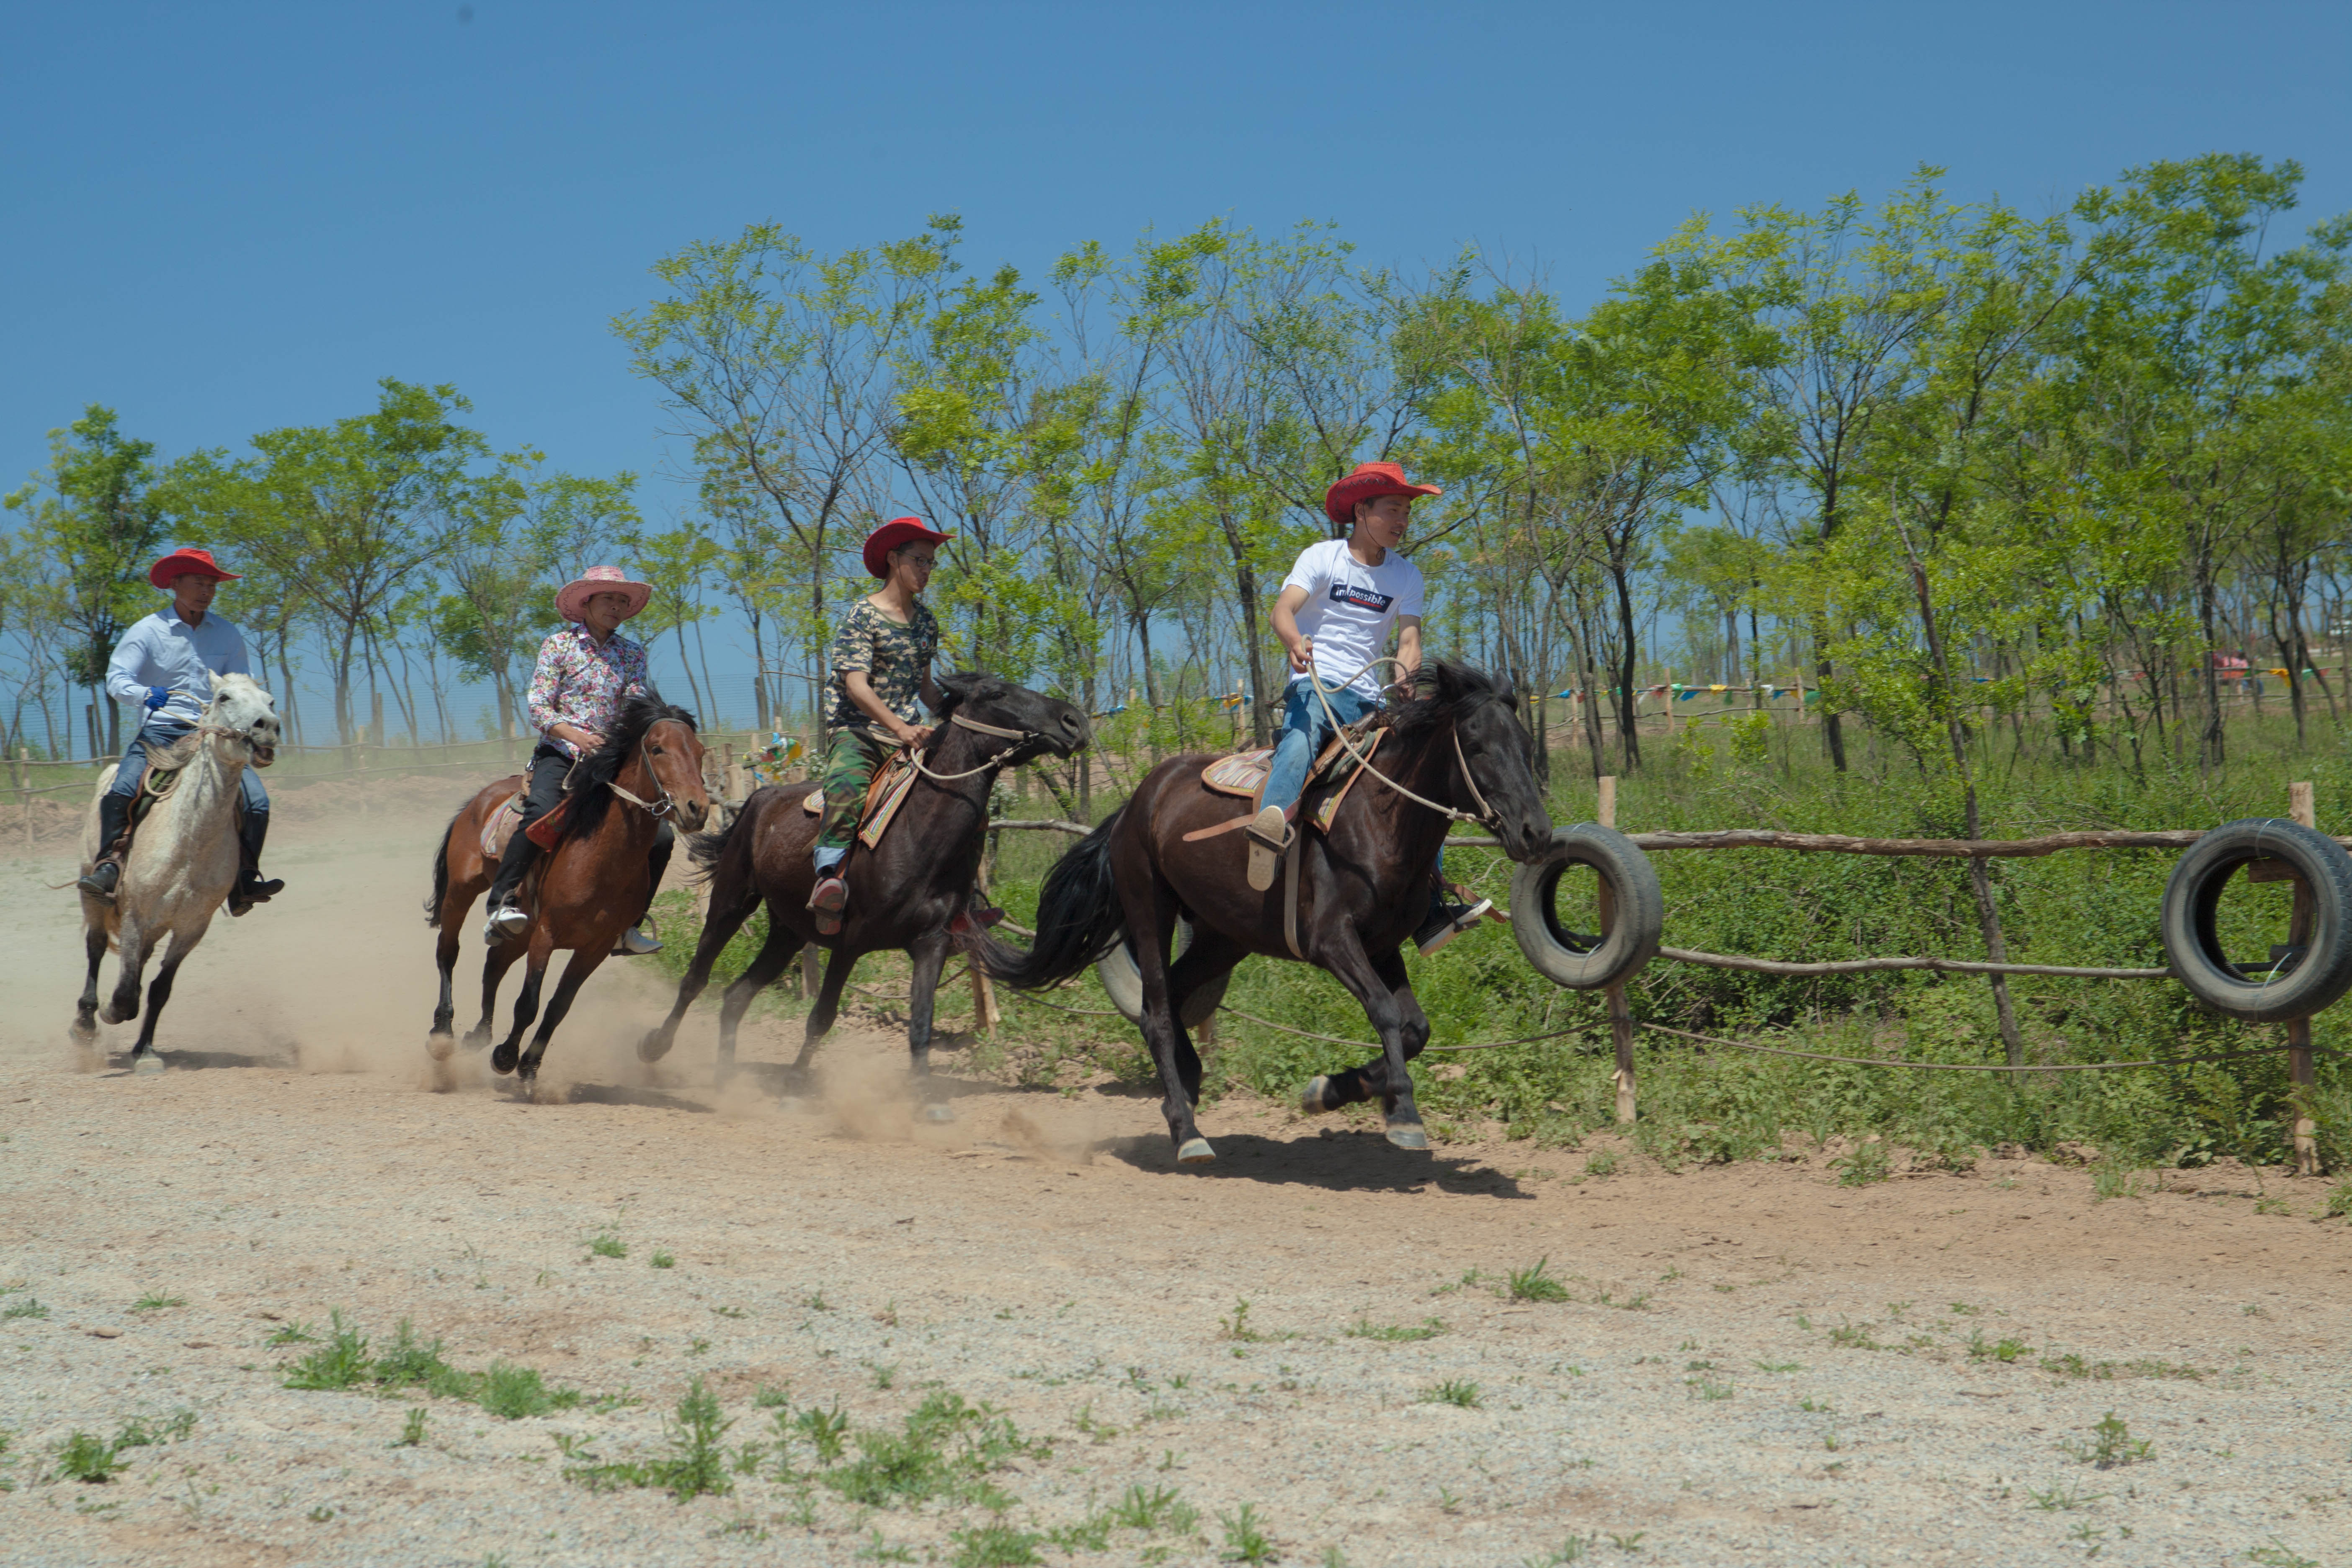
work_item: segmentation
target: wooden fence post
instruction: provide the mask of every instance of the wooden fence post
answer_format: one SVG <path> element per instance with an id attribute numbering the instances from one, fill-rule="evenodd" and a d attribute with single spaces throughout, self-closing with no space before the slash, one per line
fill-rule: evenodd
<path id="1" fill-rule="evenodd" d="M 820 949 L 813 942 L 804 945 L 800 955 L 800 968 L 803 998 L 812 1000 L 817 995 L 821 982 Z"/>
<path id="2" fill-rule="evenodd" d="M 1632 1124 L 1636 1119 L 1636 1078 L 1633 1049 L 1633 1025 L 1622 982 L 1604 987 L 1615 1054 L 1615 1117 L 1618 1123 Z M 1597 821 L 1602 826 L 1615 826 L 1617 777 L 1604 774 L 1598 781 Z M 1604 936 L 1613 924 L 1613 901 L 1605 880 L 1599 887 L 1600 921 Z"/>
<path id="3" fill-rule="evenodd" d="M 1001 1016 L 989 976 L 975 964 L 970 970 L 974 1014 L 975 1032 L 994 1039 Z"/>
<path id="4" fill-rule="evenodd" d="M 2295 1174 L 2315 1177 L 2319 1173 L 2315 1124 L 2310 1113 L 2312 1098 L 2316 1087 L 2309 1017 L 2292 1019 L 2287 1024 L 2288 1055 L 2294 1117 L 2293 1146 Z M 2293 912 L 2288 942 L 2299 945 L 2309 942 L 2312 919 L 2309 891 L 2300 878 L 2294 881 Z M 2290 814 L 2294 821 L 2307 827 L 2316 827 L 2314 787 L 2311 782 L 2290 783 Z"/>

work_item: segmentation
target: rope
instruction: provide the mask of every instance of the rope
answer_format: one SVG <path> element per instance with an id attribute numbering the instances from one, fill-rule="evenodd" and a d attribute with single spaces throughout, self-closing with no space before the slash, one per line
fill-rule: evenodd
<path id="1" fill-rule="evenodd" d="M 1849 1065 L 1929 1070 L 2007 1073 L 2090 1071 L 2113 1068 L 2165 1068 L 2273 1055 L 2287 1047 L 2272 1047 L 2180 1058 L 2012 1067 L 2005 1064 L 1955 1064 L 1907 1061 L 1890 1058 L 1866 1058 L 1815 1053 L 1717 1038 L 1642 1020 L 1640 1027 L 1702 1043 L 1746 1051 L 1783 1056 Z M 2342 1055 L 2336 1050 L 2319 1047 L 2298 1047 L 2330 1056 Z"/>
<path id="2" fill-rule="evenodd" d="M 1382 1047 L 1376 1042 L 1368 1042 L 1303 1030 L 1255 1016 L 1222 1003 L 1217 1009 L 1249 1022 L 1302 1037 L 1377 1050 Z M 1590 1026 L 1510 1039 L 1465 1045 L 1423 1047 L 1425 1052 L 1444 1051 L 1452 1052 L 1489 1049 L 1527 1044 L 1588 1032 Z"/>
<path id="3" fill-rule="evenodd" d="M 1368 753 L 1359 751 L 1328 701 L 1328 698 L 1310 658 L 1306 676 L 1341 745 L 1364 771 L 1403 797 L 1454 821 L 1486 825 L 1489 819 L 1433 802 L 1405 788 L 1372 766 Z M 1384 657 L 1370 660 L 1339 683 L 1344 689 L 1353 679 L 1375 667 L 1392 664 L 1403 668 L 1401 660 Z M 1479 797 L 1474 780 L 1470 785 L 1475 799 Z M 1465 758 L 1462 759 L 1465 779 L 1469 772 Z M 1461 755 L 1457 735 L 1454 742 L 1458 759 Z"/>
<path id="4" fill-rule="evenodd" d="M 1910 970 L 1923 970 L 1968 974 L 2017 974 L 2123 980 L 2158 980 L 2172 978 L 2171 970 L 2161 968 L 2107 968 L 1985 963 L 1930 957 L 1877 957 L 1855 960 L 1807 963 L 1778 961 L 1660 946 L 1658 955 L 1668 960 L 1723 969 L 1773 974 L 1810 976 Z"/>

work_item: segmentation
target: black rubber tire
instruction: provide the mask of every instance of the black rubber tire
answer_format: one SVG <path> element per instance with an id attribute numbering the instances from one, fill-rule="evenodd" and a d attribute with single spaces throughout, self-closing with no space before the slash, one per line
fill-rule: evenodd
<path id="1" fill-rule="evenodd" d="M 2172 975 L 2200 1002 L 2230 1016 L 2251 1022 L 2273 1022 L 2315 1016 L 2352 990 L 2352 858 L 2334 839 L 2287 819 L 2252 818 L 2229 822 L 2203 835 L 2181 855 L 2165 890 L 2161 914 L 2162 937 Z M 2307 943 L 2274 977 L 2249 977 L 2224 952 L 2216 933 L 2216 906 L 2231 875 L 2257 858 L 2275 858 L 2292 868 L 2310 891 L 2312 919 Z"/>
<path id="2" fill-rule="evenodd" d="M 1655 871 L 1643 852 L 1621 832 L 1594 823 L 1556 828 L 1548 852 L 1517 868 L 1511 885 L 1511 922 L 1515 938 L 1530 964 L 1542 975 L 1567 988 L 1594 989 L 1630 980 L 1655 955 L 1663 936 L 1663 895 Z M 1570 864 L 1589 865 L 1611 889 L 1614 907 L 1612 928 L 1606 937 L 1571 931 L 1560 925 L 1554 900 L 1559 879 Z"/>
<path id="3" fill-rule="evenodd" d="M 1096 964 L 1097 977 L 1115 1006 L 1131 1023 L 1140 1026 L 1142 1007 L 1140 972 L 1129 944 L 1123 940 Z M 1196 990 L 1189 998 L 1181 1013 L 1181 1022 L 1187 1029 L 1197 1029 L 1211 1017 L 1225 993 L 1230 977 L 1230 970 Z M 1181 957 L 1192 942 L 1192 922 L 1180 918 L 1172 947 L 1172 956 Z"/>

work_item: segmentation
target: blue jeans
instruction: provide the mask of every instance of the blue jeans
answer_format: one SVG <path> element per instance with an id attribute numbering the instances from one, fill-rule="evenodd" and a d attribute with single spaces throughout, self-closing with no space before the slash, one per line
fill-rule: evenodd
<path id="1" fill-rule="evenodd" d="M 1292 808 L 1302 794 L 1307 772 L 1334 734 L 1322 703 L 1307 679 L 1299 679 L 1287 688 L 1283 726 L 1276 742 L 1261 805 Z M 1330 710 L 1344 724 L 1355 724 L 1377 705 L 1353 689 L 1328 690 Z M 1444 906 L 1442 849 L 1433 867 L 1437 878 L 1432 888 L 1430 912 L 1433 919 Z"/>
<path id="2" fill-rule="evenodd" d="M 1287 689 L 1282 729 L 1277 738 L 1261 805 L 1293 808 L 1301 795 L 1309 767 L 1334 733 L 1320 701 L 1307 679 L 1295 679 Z M 1373 702 L 1351 689 L 1328 691 L 1329 707 L 1343 723 L 1354 723 L 1374 709 Z"/>
<path id="3" fill-rule="evenodd" d="M 128 743 L 109 793 L 115 795 L 133 799 L 143 773 L 148 746 L 166 747 L 188 735 L 194 727 L 181 720 L 151 717 Z M 248 764 L 240 774 L 243 807 L 248 821 L 267 817 L 271 805 L 257 768 Z"/>

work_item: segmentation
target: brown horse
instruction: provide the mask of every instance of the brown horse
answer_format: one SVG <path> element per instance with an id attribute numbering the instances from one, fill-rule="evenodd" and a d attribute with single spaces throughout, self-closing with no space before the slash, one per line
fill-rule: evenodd
<path id="1" fill-rule="evenodd" d="M 1121 809 L 1055 862 L 1041 891 L 1035 943 L 1027 953 L 988 940 L 978 957 L 992 976 L 1025 990 L 1057 984 L 1127 941 L 1140 970 L 1144 1034 L 1164 1080 L 1163 1110 L 1181 1163 L 1209 1162 L 1214 1152 L 1193 1122 L 1202 1068 L 1180 1016 L 1190 997 L 1251 953 L 1293 957 L 1286 923 L 1286 874 L 1262 894 L 1246 886 L 1242 836 L 1230 832 L 1187 841 L 1187 835 L 1236 817 L 1242 803 L 1212 793 L 1200 781 L 1207 755 L 1174 757 L 1153 770 Z M 1306 828 L 1297 853 L 1297 955 L 1331 973 L 1360 1002 L 1382 1041 L 1381 1058 L 1309 1084 L 1302 1103 L 1312 1113 L 1377 1097 L 1384 1102 L 1388 1140 L 1402 1149 L 1427 1148 L 1407 1065 L 1426 1045 L 1430 1026 L 1412 993 L 1400 947 L 1426 912 L 1436 858 L 1451 818 L 1369 775 L 1356 780 L 1327 833 Z M 1389 735 L 1371 758 L 1380 773 L 1423 799 L 1486 821 L 1515 860 L 1533 860 L 1549 847 L 1552 827 L 1528 764 L 1532 742 L 1506 689 L 1468 667 L 1437 662 L 1417 672 L 1419 697 L 1384 717 Z M 1190 917 L 1192 942 L 1171 965 L 1170 942 L 1180 915 Z M 1302 825 L 1320 796 L 1310 789 L 1299 812 Z"/>
<path id="2" fill-rule="evenodd" d="M 581 986 L 613 950 L 616 938 L 643 916 L 656 890 L 648 861 L 656 838 L 671 817 L 688 832 L 701 827 L 711 805 L 702 777 L 704 752 L 692 715 L 650 693 L 628 700 L 603 746 L 579 762 L 569 782 L 567 816 L 552 853 L 540 857 L 524 883 L 523 900 L 535 915 L 524 934 L 490 947 L 484 968 L 481 1019 L 465 1038 L 476 1049 L 490 1039 L 499 985 L 516 960 L 528 955 L 527 978 L 516 1000 L 512 1029 L 492 1056 L 498 1073 L 516 1071 L 526 1087 L 533 1081 L 548 1044 Z M 482 789 L 451 821 L 435 858 L 433 891 L 425 905 L 428 924 L 438 928 L 439 998 L 427 1047 L 436 1059 L 446 1059 L 454 1048 L 452 984 L 463 921 L 495 876 L 496 864 L 481 855 L 481 828 L 523 785 L 516 774 Z M 552 952 L 560 947 L 572 952 L 528 1052 L 520 1053 L 521 1036 L 538 1015 L 541 983 Z"/>
<path id="3" fill-rule="evenodd" d="M 856 842 L 843 868 L 851 894 L 839 933 L 820 936 L 805 904 L 814 881 L 812 853 L 819 819 L 803 808 L 812 784 L 761 787 L 725 829 L 696 837 L 689 851 L 710 882 L 709 909 L 700 941 L 667 1018 L 639 1043 L 640 1058 L 650 1062 L 667 1055 L 687 1009 L 707 985 L 713 962 L 764 900 L 768 913 L 768 935 L 751 964 L 724 993 L 717 1070 L 722 1082 L 733 1067 L 739 1022 L 752 1000 L 811 941 L 832 951 L 793 1069 L 803 1069 L 836 1016 L 841 993 L 858 957 L 881 949 L 905 949 L 913 962 L 908 1036 L 914 1074 L 928 1072 L 934 994 L 957 922 L 965 916 L 976 886 L 992 787 L 1000 770 L 1049 752 L 1066 757 L 1086 744 L 1091 731 L 1087 716 L 1074 705 L 984 674 L 958 672 L 940 679 L 944 707 L 919 774 L 877 847 Z"/>

